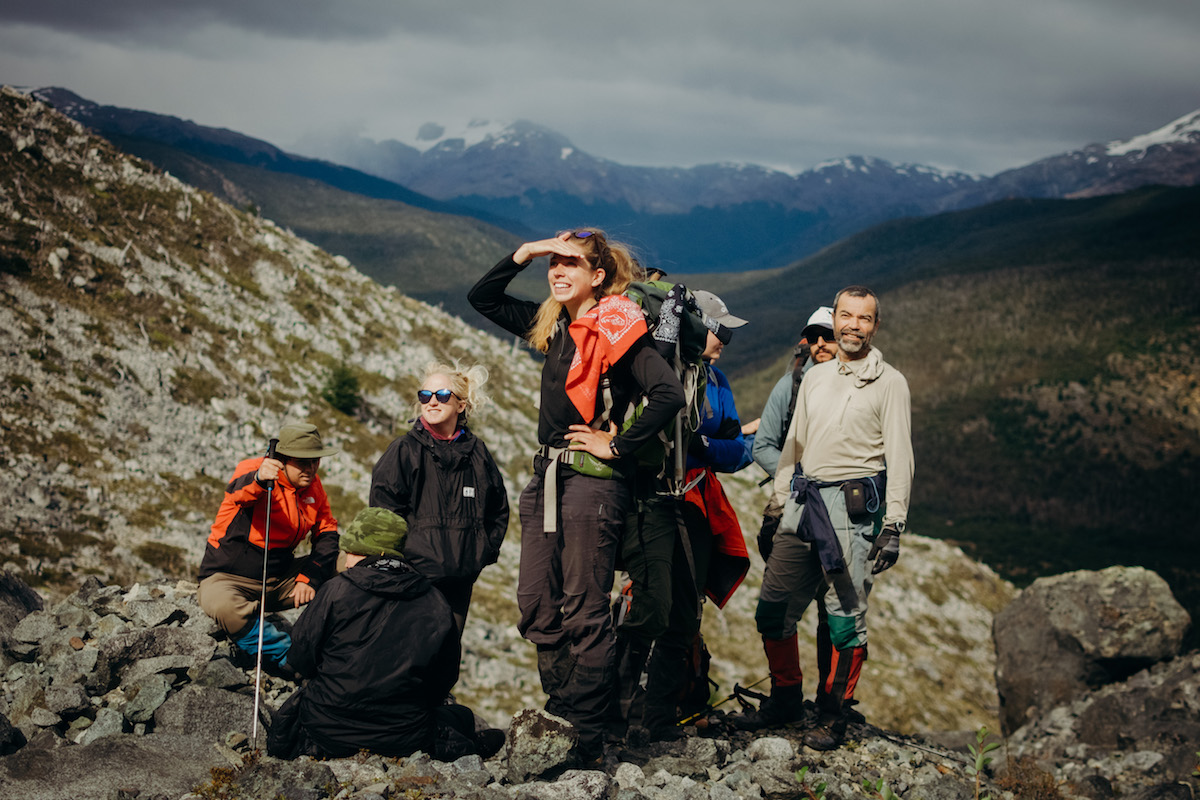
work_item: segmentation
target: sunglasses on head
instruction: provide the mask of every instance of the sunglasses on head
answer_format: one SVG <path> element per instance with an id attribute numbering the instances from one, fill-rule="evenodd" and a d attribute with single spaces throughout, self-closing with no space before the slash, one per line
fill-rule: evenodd
<path id="1" fill-rule="evenodd" d="M 450 389 L 442 389 L 435 391 L 421 389 L 416 393 L 420 404 L 423 405 L 428 404 L 434 397 L 442 404 L 448 403 L 450 398 L 456 396 Z"/>
<path id="2" fill-rule="evenodd" d="M 578 230 L 571 233 L 572 237 L 577 238 L 585 239 L 595 235 L 593 231 L 587 230 Z"/>

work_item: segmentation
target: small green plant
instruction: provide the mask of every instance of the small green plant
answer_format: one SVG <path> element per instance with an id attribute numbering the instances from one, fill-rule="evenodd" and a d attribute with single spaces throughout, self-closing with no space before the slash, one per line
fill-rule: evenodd
<path id="1" fill-rule="evenodd" d="M 805 765 L 795 773 L 796 778 L 805 794 L 811 800 L 821 800 L 827 786 L 827 782 L 820 782 L 814 787 L 807 786 L 806 777 L 810 767 Z"/>
<path id="2" fill-rule="evenodd" d="M 967 767 L 967 773 L 975 778 L 975 800 L 991 800 L 990 795 L 981 798 L 983 771 L 993 759 L 987 754 L 999 748 L 1000 744 L 996 742 L 985 742 L 988 735 L 988 730 L 985 724 L 977 731 L 976 744 L 968 745 L 968 749 L 975 759 L 974 764 Z"/>
<path id="3" fill-rule="evenodd" d="M 358 376 L 348 367 L 344 365 L 336 365 L 328 372 L 321 390 L 321 397 L 335 409 L 345 414 L 350 415 L 357 411 L 362 402 Z"/>
<path id="4" fill-rule="evenodd" d="M 881 798 L 881 800 L 901 800 L 880 777 L 878 780 L 873 783 L 869 780 L 864 780 L 863 786 L 869 794 Z"/>

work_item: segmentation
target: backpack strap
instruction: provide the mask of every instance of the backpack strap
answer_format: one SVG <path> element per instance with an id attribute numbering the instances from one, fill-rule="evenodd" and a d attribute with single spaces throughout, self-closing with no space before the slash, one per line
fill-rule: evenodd
<path id="1" fill-rule="evenodd" d="M 806 362 L 803 361 L 792 370 L 792 379 L 790 400 L 788 408 L 783 421 L 783 436 L 786 436 L 793 418 L 799 390 L 803 376 L 803 372 Z"/>

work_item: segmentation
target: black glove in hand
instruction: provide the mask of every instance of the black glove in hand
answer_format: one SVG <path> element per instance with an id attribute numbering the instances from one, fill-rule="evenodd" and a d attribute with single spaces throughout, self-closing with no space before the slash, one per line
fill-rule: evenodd
<path id="1" fill-rule="evenodd" d="M 777 513 L 772 513 L 773 509 L 770 509 L 764 514 L 760 531 L 757 538 L 757 542 L 761 555 L 765 563 L 769 558 L 773 547 L 773 540 L 781 521 L 781 512 Z"/>
<path id="2" fill-rule="evenodd" d="M 868 561 L 875 561 L 870 573 L 877 574 L 893 566 L 898 560 L 900 545 L 900 532 L 894 525 L 888 525 L 880 532 L 868 554 Z"/>

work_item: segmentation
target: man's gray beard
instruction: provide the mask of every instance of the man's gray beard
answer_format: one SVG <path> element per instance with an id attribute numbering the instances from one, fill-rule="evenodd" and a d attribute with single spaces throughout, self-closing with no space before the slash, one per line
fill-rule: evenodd
<path id="1" fill-rule="evenodd" d="M 838 346 L 840 349 L 848 354 L 856 354 L 863 350 L 866 347 L 868 343 L 864 341 L 855 341 L 851 343 L 846 343 L 840 337 L 838 341 Z"/>

